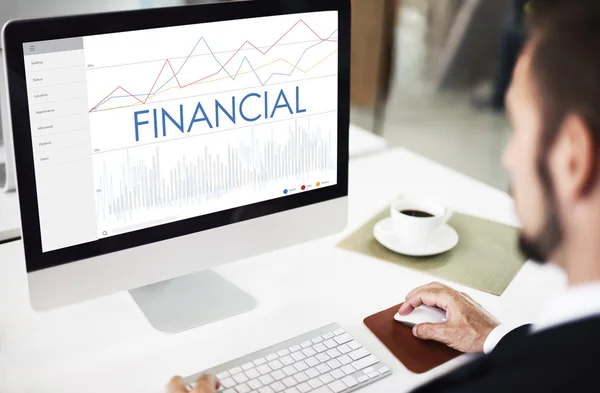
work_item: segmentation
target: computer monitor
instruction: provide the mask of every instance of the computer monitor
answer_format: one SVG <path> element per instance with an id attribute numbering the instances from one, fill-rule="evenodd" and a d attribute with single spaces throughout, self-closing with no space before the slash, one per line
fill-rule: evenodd
<path id="1" fill-rule="evenodd" d="M 25 258 L 32 307 L 45 310 L 133 288 L 130 292 L 152 324 L 163 331 L 178 331 L 253 308 L 253 299 L 206 269 L 341 231 L 347 221 L 350 49 L 350 0 L 257 1 L 239 2 L 8 22 L 3 31 L 11 125 L 13 136 Z"/>

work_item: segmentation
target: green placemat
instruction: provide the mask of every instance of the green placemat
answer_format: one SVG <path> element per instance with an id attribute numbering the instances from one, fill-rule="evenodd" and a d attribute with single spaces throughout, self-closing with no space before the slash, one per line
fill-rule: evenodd
<path id="1" fill-rule="evenodd" d="M 381 245 L 373 236 L 373 229 L 376 223 L 389 216 L 389 208 L 387 208 L 341 242 L 338 247 L 363 254 L 433 275 L 441 279 L 448 280 L 496 295 L 501 295 L 520 270 L 526 261 L 517 248 L 517 242 L 518 232 L 517 228 L 471 216 L 455 213 L 448 223 L 458 232 L 460 239 L 459 244 L 451 251 L 437 256 L 422 258 L 404 256 L 393 252 Z"/>

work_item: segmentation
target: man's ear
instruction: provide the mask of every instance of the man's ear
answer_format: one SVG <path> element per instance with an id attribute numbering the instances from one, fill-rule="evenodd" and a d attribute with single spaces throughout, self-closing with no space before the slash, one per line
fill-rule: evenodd
<path id="1" fill-rule="evenodd" d="M 561 127 L 551 153 L 550 163 L 555 181 L 554 187 L 561 198 L 566 198 L 570 200 L 575 200 L 583 196 L 590 191 L 596 179 L 596 147 L 590 128 L 580 115 L 573 114 L 566 118 Z"/>

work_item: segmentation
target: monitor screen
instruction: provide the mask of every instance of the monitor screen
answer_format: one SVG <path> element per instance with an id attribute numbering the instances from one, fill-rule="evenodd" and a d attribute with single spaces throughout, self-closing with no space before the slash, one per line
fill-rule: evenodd
<path id="1" fill-rule="evenodd" d="M 48 252 L 152 227 L 278 198 L 284 198 L 338 184 L 338 11 L 324 11 L 141 30 L 27 43 L 23 45 L 42 249 Z"/>

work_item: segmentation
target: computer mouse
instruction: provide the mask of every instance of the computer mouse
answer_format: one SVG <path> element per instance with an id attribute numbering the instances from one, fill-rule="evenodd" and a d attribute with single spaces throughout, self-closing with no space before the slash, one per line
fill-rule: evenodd
<path id="1" fill-rule="evenodd" d="M 405 316 L 401 316 L 400 314 L 396 313 L 394 317 L 395 320 L 409 327 L 424 323 L 442 323 L 446 321 L 446 312 L 439 308 L 422 305 L 414 310 L 413 312 Z"/>

